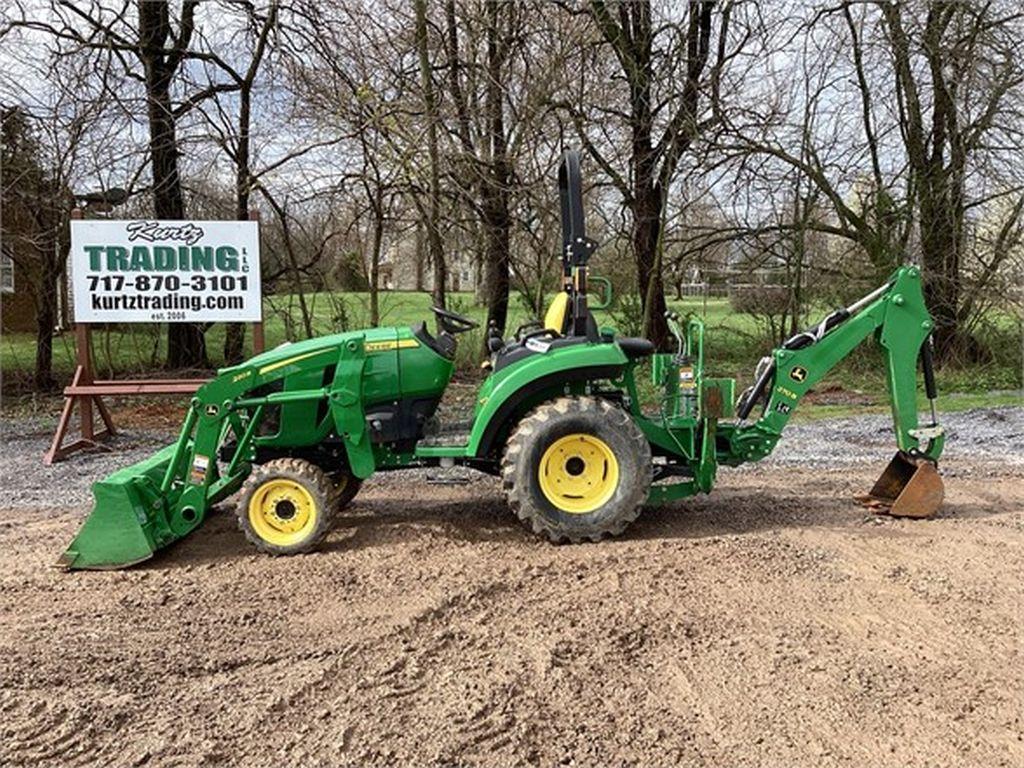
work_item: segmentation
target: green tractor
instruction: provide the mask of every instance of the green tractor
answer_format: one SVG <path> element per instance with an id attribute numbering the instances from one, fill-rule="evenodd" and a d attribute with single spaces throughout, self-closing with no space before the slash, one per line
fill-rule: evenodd
<path id="1" fill-rule="evenodd" d="M 431 445 L 424 436 L 452 376 L 458 336 L 478 325 L 472 320 L 436 307 L 437 335 L 425 326 L 376 328 L 286 344 L 219 373 L 194 395 L 177 441 L 148 459 L 94 484 L 95 508 L 59 562 L 69 569 L 119 568 L 142 561 L 201 526 L 213 506 L 237 493 L 236 512 L 243 534 L 259 549 L 277 556 L 312 551 L 328 532 L 333 514 L 350 502 L 373 472 L 418 467 L 463 466 L 498 476 L 512 511 L 533 531 L 554 541 L 591 541 L 623 532 L 644 507 L 711 491 L 719 465 L 736 466 L 769 455 L 802 397 L 861 342 L 873 336 L 881 347 L 887 374 L 897 454 L 864 501 L 891 514 L 921 517 L 936 512 L 944 492 L 935 466 L 945 439 L 934 413 L 935 388 L 928 343 L 932 327 L 916 267 L 901 267 L 877 290 L 793 337 L 760 362 L 753 385 L 735 401 L 733 380 L 705 376 L 702 322 L 667 313 L 676 349 L 662 353 L 647 339 L 621 337 L 598 327 L 588 305 L 587 263 L 596 246 L 585 234 L 578 154 L 567 151 L 560 166 L 563 286 L 542 322 L 519 329 L 509 341 L 488 330 L 489 372 L 478 392 L 469 433 L 461 445 Z M 659 413 L 643 413 L 634 372 L 647 359 L 660 394 Z M 917 360 L 921 358 L 932 423 L 919 427 L 917 409 Z"/>

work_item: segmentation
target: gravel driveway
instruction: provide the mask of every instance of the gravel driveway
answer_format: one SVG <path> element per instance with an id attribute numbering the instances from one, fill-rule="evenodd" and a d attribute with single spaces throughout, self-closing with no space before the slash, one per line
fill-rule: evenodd
<path id="1" fill-rule="evenodd" d="M 89 504 L 91 483 L 121 468 L 144 459 L 176 438 L 173 432 L 128 428 L 108 444 L 113 450 L 81 453 L 47 468 L 40 459 L 48 447 L 55 421 L 51 418 L 7 418 L 2 421 L 3 452 L 0 456 L 0 471 L 9 507 L 69 507 Z M 856 418 L 824 419 L 790 425 L 772 455 L 756 465 L 756 470 L 776 466 L 826 469 L 849 464 L 884 464 L 894 449 L 891 420 L 887 415 L 869 415 Z M 948 436 L 942 464 L 944 474 L 970 472 L 975 463 L 1002 464 L 1009 470 L 1017 469 L 1024 473 L 1024 407 L 1006 407 L 950 413 L 940 416 Z M 487 478 L 472 471 L 456 469 L 445 471 L 431 470 L 427 476 L 485 482 Z M 408 482 L 409 473 L 423 474 L 423 470 L 408 470 L 377 477 L 374 482 Z M 755 467 L 749 466 L 738 471 L 752 471 Z M 738 470 L 725 468 L 722 475 Z"/>

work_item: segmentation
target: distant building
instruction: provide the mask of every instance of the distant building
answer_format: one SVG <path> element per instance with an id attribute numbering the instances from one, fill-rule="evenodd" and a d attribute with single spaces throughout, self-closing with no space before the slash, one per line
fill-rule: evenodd
<path id="1" fill-rule="evenodd" d="M 379 284 L 381 289 L 401 291 L 431 291 L 433 287 L 433 271 L 426 257 L 426 244 L 418 232 L 416 237 L 401 237 L 392 242 L 384 252 L 379 270 Z M 480 278 L 478 266 L 470 253 L 460 250 L 446 253 L 447 267 L 447 291 L 476 291 Z"/>

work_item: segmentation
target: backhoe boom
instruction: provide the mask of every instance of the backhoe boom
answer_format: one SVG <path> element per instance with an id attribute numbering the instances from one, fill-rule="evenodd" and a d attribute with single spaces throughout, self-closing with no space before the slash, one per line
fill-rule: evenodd
<path id="1" fill-rule="evenodd" d="M 796 335 L 774 351 L 761 370 L 754 387 L 746 393 L 740 404 L 738 423 L 720 426 L 723 449 L 719 453 L 719 461 L 729 465 L 758 460 L 772 451 L 802 397 L 867 338 L 874 336 L 882 349 L 897 449 L 907 454 L 936 461 L 941 453 L 944 440 L 942 428 L 934 422 L 926 427 L 919 428 L 917 404 L 917 359 L 926 354 L 932 323 L 923 298 L 919 269 L 915 267 L 904 267 L 897 270 L 886 284 L 846 309 L 835 312 L 815 328 Z M 758 404 L 763 404 L 761 415 L 752 424 L 746 420 Z M 929 398 L 934 399 L 933 387 L 929 380 Z M 926 369 L 931 380 L 930 359 Z"/>

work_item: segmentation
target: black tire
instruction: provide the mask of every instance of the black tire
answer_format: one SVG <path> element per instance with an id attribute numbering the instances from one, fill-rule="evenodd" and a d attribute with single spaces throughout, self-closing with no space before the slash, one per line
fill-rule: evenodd
<path id="1" fill-rule="evenodd" d="M 649 443 L 627 412 L 605 400 L 587 397 L 563 397 L 537 407 L 520 421 L 507 442 L 501 465 L 502 483 L 509 505 L 521 521 L 535 533 L 545 535 L 553 542 L 599 541 L 604 535 L 618 535 L 638 517 L 647 497 L 652 478 L 652 463 Z M 551 478 L 559 476 L 575 484 L 565 474 L 593 477 L 602 490 L 580 502 L 585 510 L 569 511 L 566 506 L 584 497 L 555 494 Z M 583 446 L 580 459 L 559 449 L 567 440 L 569 445 Z M 592 456 L 586 453 L 590 444 L 603 446 Z M 548 468 L 562 461 L 565 466 L 549 475 Z"/>
<path id="2" fill-rule="evenodd" d="M 331 475 L 331 479 L 334 484 L 336 501 L 334 510 L 339 511 L 347 507 L 357 494 L 361 488 L 363 481 L 346 472 L 348 471 L 341 470 Z"/>
<path id="3" fill-rule="evenodd" d="M 337 505 L 336 487 L 324 471 L 310 462 L 293 458 L 280 458 L 254 467 L 244 484 L 236 508 L 238 523 L 246 538 L 261 551 L 274 555 L 292 555 L 312 551 L 330 530 L 333 514 Z M 294 531 L 285 530 L 294 525 L 298 526 Z"/>

